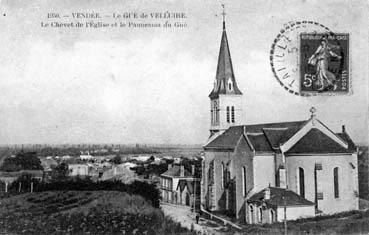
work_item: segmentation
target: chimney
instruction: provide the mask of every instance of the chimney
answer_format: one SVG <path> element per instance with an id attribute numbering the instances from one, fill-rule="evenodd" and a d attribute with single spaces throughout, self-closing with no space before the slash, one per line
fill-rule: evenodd
<path id="1" fill-rule="evenodd" d="M 345 125 L 342 125 L 342 133 L 345 133 L 346 132 L 345 127 Z"/>
<path id="2" fill-rule="evenodd" d="M 195 173 L 195 165 L 191 165 L 191 173 L 194 177 Z"/>
<path id="3" fill-rule="evenodd" d="M 184 177 L 184 167 L 182 164 L 180 167 L 180 177 Z"/>
<path id="4" fill-rule="evenodd" d="M 172 168 L 172 164 L 168 164 L 168 170 Z"/>
<path id="5" fill-rule="evenodd" d="M 265 200 L 269 200 L 270 198 L 270 188 L 269 187 L 265 189 L 264 192 L 264 198 Z"/>

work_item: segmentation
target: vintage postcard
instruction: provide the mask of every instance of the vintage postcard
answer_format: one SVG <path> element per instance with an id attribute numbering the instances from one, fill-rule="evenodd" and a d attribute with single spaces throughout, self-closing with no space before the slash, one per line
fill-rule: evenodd
<path id="1" fill-rule="evenodd" d="M 369 234 L 369 2 L 365 0 L 284 0 L 280 1 L 260 0 L 78 0 L 0 0 L 0 234 L 261 234 Z"/>

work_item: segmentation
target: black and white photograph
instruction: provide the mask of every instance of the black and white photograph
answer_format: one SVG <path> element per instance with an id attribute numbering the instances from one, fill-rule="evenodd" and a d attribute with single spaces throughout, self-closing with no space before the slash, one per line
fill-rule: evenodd
<path id="1" fill-rule="evenodd" d="M 350 1 L 346 0 L 187 0 L 0 0 L 0 234 L 61 234 L 212 235 L 271 234 L 369 234 L 369 2 L 365 0 Z"/>

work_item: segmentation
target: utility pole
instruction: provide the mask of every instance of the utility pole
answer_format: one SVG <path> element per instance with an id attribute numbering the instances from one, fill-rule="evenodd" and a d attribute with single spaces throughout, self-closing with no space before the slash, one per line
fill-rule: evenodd
<path id="1" fill-rule="evenodd" d="M 284 233 L 285 235 L 289 234 L 287 232 L 287 220 L 286 205 L 286 200 L 285 196 L 283 196 L 284 206 Z"/>
<path id="2" fill-rule="evenodd" d="M 194 209 L 193 210 L 196 215 L 196 210 L 195 212 L 196 208 L 196 179 L 194 179 L 194 198 L 193 205 Z"/>

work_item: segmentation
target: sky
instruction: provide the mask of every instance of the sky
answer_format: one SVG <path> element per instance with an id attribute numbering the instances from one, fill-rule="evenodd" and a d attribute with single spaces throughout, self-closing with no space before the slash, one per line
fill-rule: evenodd
<path id="1" fill-rule="evenodd" d="M 309 0 L 299 1 L 245 0 L 225 1 L 203 0 L 184 1 L 176 0 L 127 0 L 89 1 L 57 0 L 53 1 L 39 0 L 30 1 L 12 0 L 0 0 L 0 144 L 44 143 L 49 144 L 88 143 L 141 143 L 164 144 L 203 144 L 209 136 L 210 118 L 210 105 L 208 96 L 212 88 L 215 76 L 222 29 L 221 4 L 225 2 L 227 32 L 234 70 L 238 86 L 243 93 L 243 112 L 245 124 L 305 120 L 310 117 L 309 109 L 314 105 L 317 110 L 317 117 L 334 131 L 339 132 L 343 124 L 354 141 L 361 144 L 368 143 L 369 65 L 368 5 L 366 1 L 327 1 Z M 332 96 L 301 97 L 287 93 L 273 76 L 269 61 L 269 53 L 273 40 L 286 23 L 300 20 L 311 20 L 321 23 L 337 33 L 350 33 L 350 68 L 353 94 L 349 95 Z M 171 23 L 186 23 L 186 28 L 112 28 L 106 29 L 76 28 L 42 28 L 40 22 L 66 21 L 71 19 L 46 19 L 47 13 L 67 14 L 92 11 L 107 15 L 129 12 L 182 12 L 186 14 L 186 19 L 169 19 Z M 164 22 L 168 19 L 142 20 L 142 22 Z"/>

